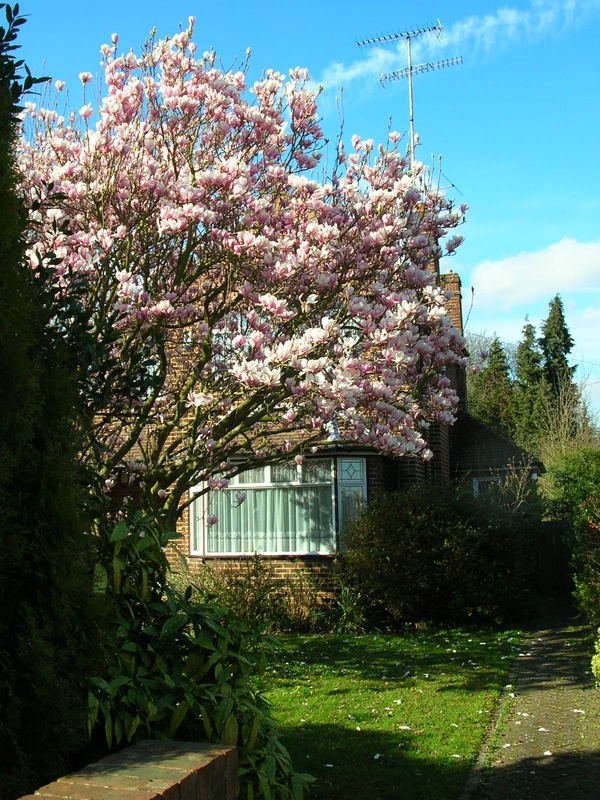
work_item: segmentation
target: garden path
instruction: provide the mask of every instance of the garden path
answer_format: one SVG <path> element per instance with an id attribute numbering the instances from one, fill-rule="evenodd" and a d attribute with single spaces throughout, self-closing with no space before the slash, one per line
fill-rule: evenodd
<path id="1" fill-rule="evenodd" d="M 506 687 L 500 718 L 473 771 L 462 800 L 538 800 L 552 798 L 564 800 L 593 800 L 600 797 L 600 691 L 594 688 L 590 662 L 592 648 L 589 631 L 573 614 L 572 610 L 565 602 L 547 601 L 541 611 L 539 627 L 523 636 L 511 686 Z"/>

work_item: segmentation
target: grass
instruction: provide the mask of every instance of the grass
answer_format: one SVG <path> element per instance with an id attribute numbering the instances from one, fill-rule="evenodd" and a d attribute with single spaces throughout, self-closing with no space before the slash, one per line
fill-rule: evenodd
<path id="1" fill-rule="evenodd" d="M 507 680 L 519 636 L 516 631 L 456 630 L 393 635 L 289 635 L 277 637 L 278 649 L 267 674 L 266 693 L 296 769 L 316 776 L 310 798 L 321 800 L 385 800 L 399 796 L 405 800 L 452 800 L 460 795 L 502 689 Z"/>

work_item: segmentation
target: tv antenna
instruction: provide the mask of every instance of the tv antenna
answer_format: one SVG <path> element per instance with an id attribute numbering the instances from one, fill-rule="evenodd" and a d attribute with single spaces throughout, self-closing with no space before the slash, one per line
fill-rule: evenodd
<path id="1" fill-rule="evenodd" d="M 413 105 L 412 75 L 457 65 L 463 62 L 463 57 L 449 58 L 439 62 L 418 64 L 413 67 L 411 57 L 411 41 L 422 35 L 435 34 L 439 39 L 444 28 L 438 18 L 436 24 L 399 33 L 386 34 L 357 41 L 357 46 L 365 46 L 390 43 L 402 40 L 407 41 L 407 55 L 408 67 L 388 73 L 381 73 L 380 82 L 383 87 L 386 82 L 407 77 L 409 86 L 409 115 L 410 137 L 409 141 L 411 166 L 414 162 L 415 135 L 414 130 Z"/>

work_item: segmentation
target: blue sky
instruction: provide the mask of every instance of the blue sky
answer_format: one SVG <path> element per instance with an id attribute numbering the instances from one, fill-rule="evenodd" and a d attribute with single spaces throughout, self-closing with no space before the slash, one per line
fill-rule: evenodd
<path id="1" fill-rule="evenodd" d="M 265 2 L 200 3 L 196 0 L 75 2 L 71 0 L 30 0 L 19 5 L 29 18 L 20 38 L 22 55 L 34 74 L 44 73 L 67 82 L 75 108 L 79 100 L 79 71 L 98 72 L 100 45 L 118 32 L 120 51 L 138 48 L 154 26 L 160 36 L 174 33 L 190 14 L 196 15 L 195 40 L 202 51 L 213 47 L 227 67 L 251 48 L 251 77 L 268 68 L 308 67 L 314 82 L 323 85 L 320 106 L 325 133 L 334 139 L 339 127 L 339 89 L 343 86 L 344 139 L 355 134 L 384 141 L 391 115 L 393 129 L 404 131 L 408 126 L 408 88 L 406 80 L 379 86 L 379 74 L 406 66 L 406 44 L 359 48 L 355 40 L 430 25 L 439 17 L 444 27 L 443 36 L 417 39 L 413 45 L 413 64 L 463 56 L 463 65 L 414 76 L 414 121 L 420 140 L 416 156 L 428 164 L 442 156 L 442 187 L 470 208 L 462 232 L 466 242 L 444 266 L 461 274 L 465 318 L 474 292 L 467 331 L 495 333 L 510 343 L 519 340 L 526 313 L 536 326 L 546 315 L 549 302 L 558 291 L 563 299 L 567 323 L 576 342 L 572 356 L 579 378 L 585 378 L 593 408 L 600 413 L 600 107 L 600 0 L 507 0 L 503 3 L 448 0 L 444 2 L 304 2 L 300 4 Z"/>

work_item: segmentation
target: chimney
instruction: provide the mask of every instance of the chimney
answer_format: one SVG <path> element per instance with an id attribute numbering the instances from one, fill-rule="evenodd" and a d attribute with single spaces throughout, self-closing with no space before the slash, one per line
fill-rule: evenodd
<path id="1" fill-rule="evenodd" d="M 453 326 L 463 335 L 463 327 L 461 293 L 461 283 L 459 275 L 453 272 L 449 272 L 440 276 L 441 285 L 444 290 L 453 293 L 451 298 L 447 302 L 446 308 L 447 314 Z M 457 392 L 459 400 L 458 411 L 467 411 L 466 374 L 466 369 L 453 364 L 448 370 L 447 374 L 451 381 L 453 387 Z"/>
<path id="2" fill-rule="evenodd" d="M 453 272 L 449 272 L 440 276 L 442 289 L 453 293 L 452 297 L 448 300 L 446 307 L 448 316 L 454 327 L 463 335 L 462 305 L 461 298 L 461 283 L 459 275 Z"/>

